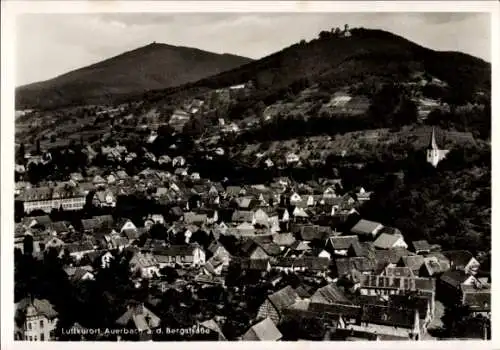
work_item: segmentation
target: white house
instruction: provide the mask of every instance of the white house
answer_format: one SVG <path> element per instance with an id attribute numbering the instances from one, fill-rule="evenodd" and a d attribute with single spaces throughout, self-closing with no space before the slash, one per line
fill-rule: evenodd
<path id="1" fill-rule="evenodd" d="M 101 267 L 104 268 L 109 268 L 110 265 L 112 260 L 114 259 L 114 257 L 111 252 L 107 251 L 106 253 L 101 256 Z"/>
<path id="2" fill-rule="evenodd" d="M 294 163 L 298 163 L 300 160 L 299 156 L 294 153 L 288 153 L 286 157 L 286 163 L 289 164 Z"/>
<path id="3" fill-rule="evenodd" d="M 159 275 L 159 270 L 157 262 L 155 258 L 151 254 L 136 253 L 132 258 L 129 263 L 130 268 L 132 272 L 138 273 L 143 278 L 148 279 Z"/>
<path id="4" fill-rule="evenodd" d="M 18 334 L 16 336 L 16 340 L 39 341 L 44 341 L 55 340 L 55 331 L 58 319 L 58 314 L 54 309 L 52 305 L 48 300 L 42 299 L 37 299 L 25 298 L 15 305 L 17 315 L 25 316 L 17 318 L 24 320 L 22 324 L 18 324 L 19 328 Z"/>
<path id="5" fill-rule="evenodd" d="M 302 201 L 302 197 L 296 192 L 295 192 L 291 195 L 290 199 L 290 203 L 291 205 L 295 205 L 300 202 Z"/>

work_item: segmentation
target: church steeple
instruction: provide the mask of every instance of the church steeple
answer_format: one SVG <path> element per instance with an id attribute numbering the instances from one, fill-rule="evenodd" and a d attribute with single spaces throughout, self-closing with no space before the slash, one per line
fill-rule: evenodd
<path id="1" fill-rule="evenodd" d="M 435 137 L 435 129 L 433 126 L 430 140 L 429 149 L 436 150 L 438 150 L 438 148 Z"/>
<path id="2" fill-rule="evenodd" d="M 427 162 L 432 164 L 435 168 L 439 162 L 445 158 L 449 151 L 450 150 L 441 150 L 439 149 L 436 141 L 435 132 L 435 128 L 433 127 L 432 131 L 429 145 L 427 149 Z"/>

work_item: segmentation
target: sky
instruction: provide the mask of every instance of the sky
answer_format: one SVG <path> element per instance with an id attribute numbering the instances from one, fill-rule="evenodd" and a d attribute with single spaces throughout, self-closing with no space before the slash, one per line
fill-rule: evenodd
<path id="1" fill-rule="evenodd" d="M 310 40 L 316 37 L 320 31 L 347 24 L 351 27 L 359 27 L 383 29 L 402 36 L 419 44 L 436 50 L 461 51 L 491 61 L 490 15 L 486 13 L 413 13 L 268 13 L 160 14 L 156 13 L 24 14 L 18 16 L 16 24 L 16 86 L 49 79 L 72 70 L 86 66 L 153 42 L 192 47 L 219 53 L 230 53 L 258 59 L 304 39 Z"/>

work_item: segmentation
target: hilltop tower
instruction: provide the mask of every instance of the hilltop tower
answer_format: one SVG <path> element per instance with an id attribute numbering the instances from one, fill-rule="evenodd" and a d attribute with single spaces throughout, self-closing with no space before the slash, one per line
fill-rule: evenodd
<path id="1" fill-rule="evenodd" d="M 343 37 L 350 37 L 351 35 L 350 28 L 349 30 L 349 25 L 347 24 L 344 25 L 344 30 L 342 34 Z"/>
<path id="2" fill-rule="evenodd" d="M 438 163 L 445 158 L 449 151 L 450 150 L 441 150 L 438 146 L 436 140 L 434 127 L 433 127 L 428 148 L 427 149 L 427 162 L 431 164 L 435 167 L 437 167 Z"/>

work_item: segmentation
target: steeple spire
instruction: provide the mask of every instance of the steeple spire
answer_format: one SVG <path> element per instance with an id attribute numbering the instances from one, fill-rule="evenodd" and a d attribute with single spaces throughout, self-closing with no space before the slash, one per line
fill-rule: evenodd
<path id="1" fill-rule="evenodd" d="M 433 126 L 431 136 L 429 147 L 429 148 L 434 150 L 438 150 L 438 148 L 435 137 L 435 129 Z"/>

